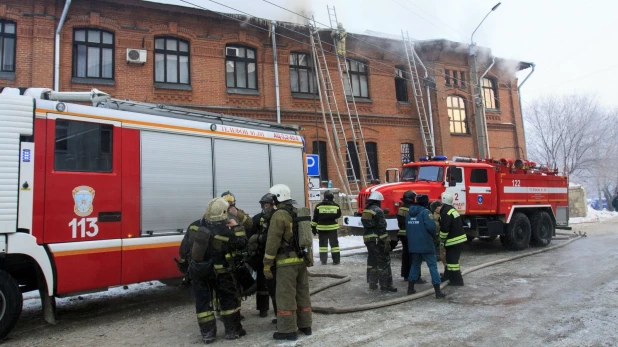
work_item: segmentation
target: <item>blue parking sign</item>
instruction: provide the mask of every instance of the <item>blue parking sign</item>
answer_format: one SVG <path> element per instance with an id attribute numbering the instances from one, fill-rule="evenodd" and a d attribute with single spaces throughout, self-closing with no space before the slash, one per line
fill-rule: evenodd
<path id="1" fill-rule="evenodd" d="M 307 175 L 310 176 L 319 176 L 319 156 L 317 155 L 311 154 L 307 154 Z"/>

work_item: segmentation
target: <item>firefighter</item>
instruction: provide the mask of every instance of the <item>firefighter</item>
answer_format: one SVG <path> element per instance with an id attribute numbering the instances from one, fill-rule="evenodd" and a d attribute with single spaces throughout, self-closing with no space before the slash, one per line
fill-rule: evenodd
<path id="1" fill-rule="evenodd" d="M 363 211 L 361 219 L 364 229 L 363 239 L 368 250 L 367 269 L 367 281 L 370 285 L 371 290 L 377 289 L 379 282 L 381 291 L 392 292 L 396 292 L 397 288 L 393 287 L 392 282 L 392 275 L 390 263 L 390 256 L 391 246 L 388 233 L 386 230 L 386 222 L 384 212 L 380 207 L 381 203 L 384 199 L 383 195 L 379 192 L 374 191 L 369 195 L 366 206 Z"/>
<path id="2" fill-rule="evenodd" d="M 337 220 L 341 217 L 341 209 L 339 205 L 334 202 L 334 195 L 328 190 L 324 195 L 324 200 L 316 205 L 313 212 L 312 227 L 314 235 L 319 233 L 319 251 L 321 263 L 327 265 L 328 251 L 329 242 L 331 249 L 331 254 L 333 265 L 340 265 L 340 251 L 337 232 L 338 234 L 339 225 Z"/>
<path id="3" fill-rule="evenodd" d="M 338 23 L 337 29 L 331 32 L 331 36 L 336 42 L 337 53 L 340 57 L 345 58 L 346 49 L 346 39 L 347 33 L 345 29 L 343 27 L 342 23 Z"/>
<path id="4" fill-rule="evenodd" d="M 297 329 L 307 335 L 312 335 L 312 322 L 311 303 L 309 292 L 308 272 L 304 256 L 298 246 L 298 242 L 294 236 L 294 229 L 298 227 L 292 216 L 297 211 L 293 206 L 296 202 L 292 199 L 289 187 L 282 184 L 275 184 L 269 191 L 274 197 L 277 208 L 270 221 L 264 258 L 264 274 L 267 279 L 273 279 L 272 266 L 276 265 L 277 332 L 272 335 L 275 340 L 297 340 Z"/>
<path id="5" fill-rule="evenodd" d="M 446 269 L 441 280 L 444 281 L 449 280 L 450 285 L 463 286 L 464 284 L 460 269 L 460 257 L 462 250 L 462 243 L 467 242 L 467 237 L 463 227 L 462 219 L 456 209 L 452 206 L 438 201 L 433 201 L 430 206 L 431 211 L 438 214 L 440 219 L 440 231 L 439 236 L 441 245 L 443 245 L 446 251 Z M 443 200 L 448 200 L 448 196 L 447 198 Z"/>
<path id="6" fill-rule="evenodd" d="M 405 281 L 408 281 L 410 270 L 411 259 L 407 250 L 408 248 L 408 239 L 406 233 L 405 219 L 408 214 L 409 208 L 415 201 L 417 196 L 415 192 L 411 190 L 407 190 L 403 195 L 401 200 L 403 204 L 399 209 L 397 213 L 397 220 L 399 228 L 397 238 L 402 242 L 402 254 L 401 277 L 403 277 Z M 424 284 L 427 282 L 420 277 L 416 282 L 418 284 Z M 391 245 L 393 249 L 396 247 L 398 242 L 394 242 L 396 243 Z"/>
<path id="7" fill-rule="evenodd" d="M 241 209 L 236 206 L 236 200 L 234 195 L 230 191 L 226 191 L 220 196 L 228 202 L 230 206 L 228 211 L 231 216 L 229 217 L 236 219 L 237 224 L 244 226 L 245 230 L 250 230 L 252 226 L 252 219 Z"/>
<path id="8" fill-rule="evenodd" d="M 207 344 L 214 342 L 216 335 L 215 309 L 218 311 L 225 328 L 225 339 L 236 339 L 247 334 L 240 321 L 240 289 L 235 278 L 235 253 L 246 247 L 247 240 L 244 234 L 244 227 L 237 224 L 235 219 L 229 217 L 228 212 L 229 204 L 222 198 L 214 198 L 209 203 L 205 215 L 200 221 L 200 225 L 195 234 L 195 238 L 192 246 L 189 270 L 192 279 L 194 295 L 196 300 L 196 314 L 203 342 Z M 213 301 L 217 302 L 217 308 L 213 306 Z"/>
<path id="9" fill-rule="evenodd" d="M 412 262 L 408 280 L 408 287 L 407 294 L 411 295 L 416 293 L 414 286 L 416 281 L 420 276 L 421 261 L 425 260 L 430 272 L 436 298 L 443 298 L 447 295 L 442 293 L 440 289 L 441 280 L 438 272 L 434 241 L 436 233 L 436 228 L 434 220 L 430 218 L 430 212 L 424 207 L 417 203 L 415 203 L 409 207 L 409 211 L 405 218 L 405 224 L 407 236 L 409 240 L 409 248 L 402 251 L 409 252 Z"/>
<path id="10" fill-rule="evenodd" d="M 275 210 L 274 196 L 268 192 L 259 202 L 263 211 L 253 217 L 253 226 L 251 230 L 247 235 L 249 239 L 248 244 L 248 262 L 252 268 L 257 272 L 257 279 L 256 308 L 259 312 L 259 317 L 268 317 L 269 301 L 269 296 L 272 301 L 273 309 L 276 313 L 275 286 L 275 282 L 274 278 L 269 280 L 265 279 L 263 271 L 263 260 L 267 237 L 268 227 L 271 217 Z"/>

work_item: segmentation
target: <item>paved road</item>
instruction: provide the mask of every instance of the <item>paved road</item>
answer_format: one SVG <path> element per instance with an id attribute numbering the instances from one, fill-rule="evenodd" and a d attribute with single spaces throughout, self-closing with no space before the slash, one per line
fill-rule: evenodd
<path id="1" fill-rule="evenodd" d="M 446 287 L 447 300 L 439 301 L 430 297 L 378 310 L 341 315 L 314 314 L 314 335 L 280 345 L 315 346 L 542 346 L 618 346 L 618 219 L 575 227 L 589 236 L 556 250 L 488 268 L 466 275 L 466 287 Z M 129 290 L 123 295 L 97 295 L 61 300 L 58 305 L 60 322 L 57 326 L 46 325 L 42 320 L 38 306 L 28 305 L 18 325 L 4 345 L 9 346 L 184 346 L 201 344 L 197 331 L 191 295 L 178 289 L 155 285 L 141 285 L 139 290 Z M 368 290 L 364 279 L 365 255 L 344 258 L 343 266 L 315 266 L 311 271 L 347 273 L 353 277 L 351 282 L 323 292 L 314 297 L 314 305 L 351 305 L 361 302 L 382 300 L 402 295 L 406 285 L 398 276 L 399 258 L 395 255 L 392 266 L 400 292 L 393 294 L 376 294 Z M 249 335 L 237 341 L 217 340 L 217 346 L 275 346 L 271 336 L 273 328 L 268 319 L 258 318 L 252 298 L 243 304 L 243 313 L 247 318 L 244 323 Z M 487 245 L 477 240 L 464 251 L 462 267 L 506 257 L 514 253 L 502 249 L 498 241 Z M 328 281 L 312 279 L 312 287 Z M 223 328 L 219 323 L 220 337 Z"/>

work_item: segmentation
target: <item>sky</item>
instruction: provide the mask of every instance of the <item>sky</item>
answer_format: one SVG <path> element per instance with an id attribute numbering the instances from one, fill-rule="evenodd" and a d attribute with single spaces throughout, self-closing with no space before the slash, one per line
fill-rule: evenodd
<path id="1" fill-rule="evenodd" d="M 607 0 L 503 0 L 500 7 L 490 14 L 473 37 L 477 45 L 491 48 L 495 56 L 536 63 L 536 70 L 521 90 L 524 107 L 535 99 L 547 94 L 588 93 L 596 95 L 602 104 L 618 108 L 618 58 L 618 47 L 615 36 L 618 31 L 618 2 Z M 338 18 L 349 32 L 360 33 L 371 30 L 399 36 L 402 29 L 407 30 L 412 39 L 436 39 L 440 38 L 469 43 L 471 34 L 484 17 L 498 1 L 492 0 L 267 0 L 283 7 L 297 11 L 304 10 L 313 13 L 318 22 L 328 23 L 327 5 L 335 6 Z M 258 17 L 276 20 L 282 20 L 301 23 L 302 19 L 262 0 L 215 0 L 221 3 Z M 208 0 L 187 0 L 193 3 L 214 11 L 231 13 L 236 12 Z M 157 2 L 192 7 L 179 0 L 151 0 Z M 526 69 L 518 74 L 520 81 L 531 71 Z"/>

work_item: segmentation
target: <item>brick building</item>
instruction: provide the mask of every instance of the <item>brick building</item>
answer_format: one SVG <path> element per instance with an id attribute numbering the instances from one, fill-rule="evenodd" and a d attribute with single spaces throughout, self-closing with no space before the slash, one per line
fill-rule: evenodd
<path id="1" fill-rule="evenodd" d="M 73 0 L 61 33 L 59 82 L 61 91 L 84 91 L 95 88 L 108 92 L 115 98 L 188 106 L 210 111 L 271 121 L 276 121 L 276 103 L 273 52 L 268 21 L 237 16 L 228 17 L 214 12 L 136 0 Z M 401 41 L 367 35 L 349 34 L 347 41 L 347 58 L 351 60 L 353 89 L 371 161 L 383 181 L 386 168 L 399 167 L 405 160 L 417 159 L 424 154 L 418 118 L 411 89 L 407 80 L 405 52 Z M 471 84 L 470 59 L 466 45 L 445 40 L 415 41 L 415 48 L 435 83 L 430 92 L 437 154 L 477 157 L 478 152 L 473 88 Z M 54 37 L 65 2 L 58 0 L 4 0 L 0 6 L 0 87 L 54 87 Z M 326 147 L 322 116 L 310 81 L 312 73 L 306 62 L 311 51 L 306 27 L 280 23 L 276 30 L 281 119 L 283 123 L 301 125 L 309 153 Z M 491 157 L 522 158 L 525 152 L 522 118 L 518 100 L 516 71 L 527 68 L 530 64 L 497 58 L 483 82 Z M 142 64 L 127 63 L 127 48 L 146 50 L 146 62 Z M 478 47 L 481 74 L 491 62 L 491 51 Z M 321 179 L 337 182 L 334 168 L 329 157 Z M 334 55 L 328 55 L 331 76 L 337 77 Z M 330 31 L 324 31 L 322 40 L 330 43 Z M 338 102 L 343 100 L 342 88 L 337 84 Z M 226 54 L 231 47 L 236 57 Z"/>

